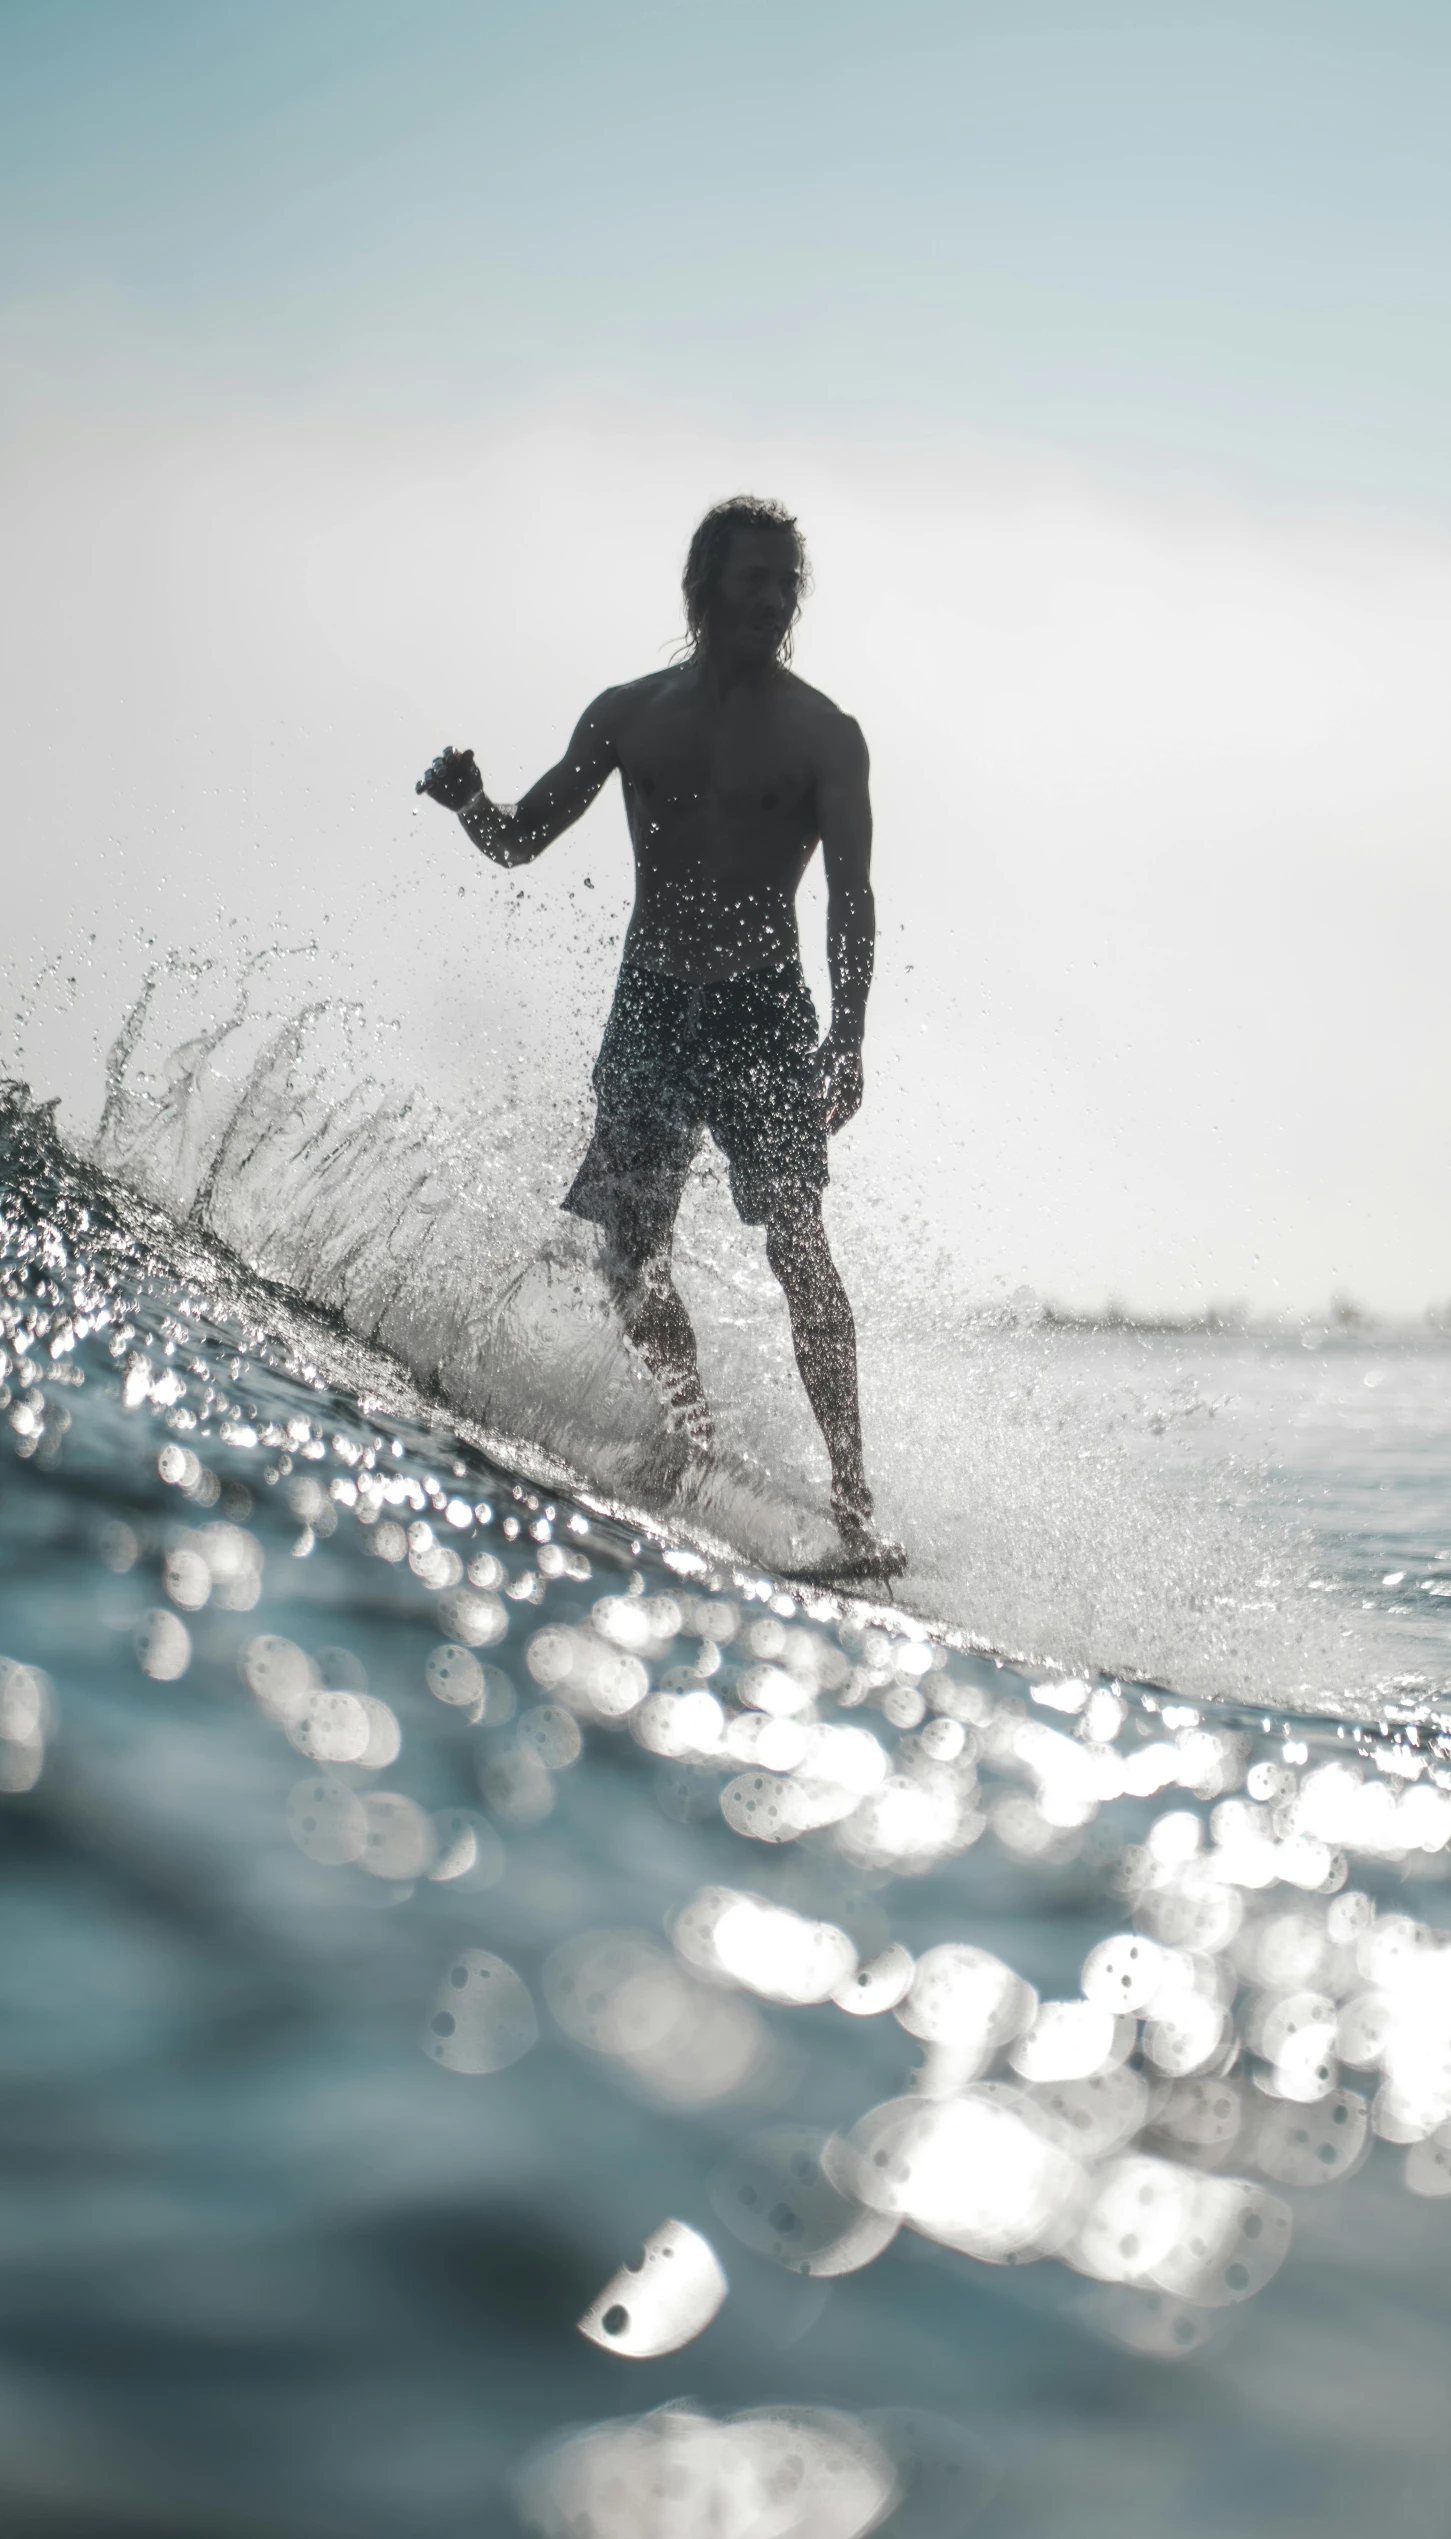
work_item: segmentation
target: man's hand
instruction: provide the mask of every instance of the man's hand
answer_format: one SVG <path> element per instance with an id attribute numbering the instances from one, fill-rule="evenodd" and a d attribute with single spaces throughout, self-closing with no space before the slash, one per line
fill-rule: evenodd
<path id="1" fill-rule="evenodd" d="M 471 749 L 459 751 L 449 746 L 434 760 L 415 788 L 416 793 L 425 793 L 451 811 L 458 812 L 482 790 L 482 780 Z"/>
<path id="2" fill-rule="evenodd" d="M 854 1117 L 862 1103 L 864 1091 L 863 1063 L 860 1044 L 839 1037 L 833 1029 L 816 1052 L 823 1097 L 826 1105 L 826 1124 L 828 1135 L 834 1134 Z"/>

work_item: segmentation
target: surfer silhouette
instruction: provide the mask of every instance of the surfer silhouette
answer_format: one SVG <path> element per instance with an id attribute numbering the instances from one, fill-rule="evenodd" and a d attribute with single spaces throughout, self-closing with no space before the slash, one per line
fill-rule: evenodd
<path id="1" fill-rule="evenodd" d="M 841 1573 L 896 1575 L 905 1556 L 876 1535 L 862 1452 L 854 1318 L 821 1221 L 830 1137 L 855 1115 L 863 1098 L 862 1044 L 875 941 L 867 746 L 857 723 L 789 670 L 791 635 L 807 581 L 805 547 L 795 520 L 777 504 L 741 496 L 714 507 L 692 535 L 683 580 L 689 651 L 676 665 L 605 691 L 586 709 L 561 760 L 513 807 L 492 802 L 470 750 L 444 749 L 416 787 L 457 814 L 471 841 L 506 870 L 529 864 L 582 815 L 618 769 L 636 865 L 636 897 L 613 1003 L 594 1071 L 596 1127 L 563 1206 L 604 1229 L 604 1265 L 631 1343 L 653 1377 L 685 1439 L 708 1453 L 712 1427 L 690 1321 L 671 1274 L 673 1230 L 686 1176 L 705 1129 L 723 1151 L 739 1216 L 764 1227 L 768 1261 L 786 1296 L 798 1368 L 831 1459 L 833 1510 L 845 1554 Z M 826 866 L 832 1022 L 823 1041 L 799 957 L 795 897 L 818 843 Z"/>

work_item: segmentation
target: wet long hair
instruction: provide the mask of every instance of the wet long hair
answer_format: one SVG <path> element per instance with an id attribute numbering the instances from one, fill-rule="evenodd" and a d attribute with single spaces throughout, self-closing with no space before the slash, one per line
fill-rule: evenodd
<path id="1" fill-rule="evenodd" d="M 800 573 L 800 597 L 804 598 L 809 587 L 809 565 L 804 540 L 797 521 L 780 503 L 767 499 L 742 495 L 719 502 L 704 516 L 691 537 L 682 579 L 687 631 L 686 656 L 697 654 L 704 649 L 709 610 L 728 556 L 732 535 L 738 529 L 789 533 L 794 542 Z M 788 665 L 792 656 L 794 618 L 779 647 L 778 659 Z"/>

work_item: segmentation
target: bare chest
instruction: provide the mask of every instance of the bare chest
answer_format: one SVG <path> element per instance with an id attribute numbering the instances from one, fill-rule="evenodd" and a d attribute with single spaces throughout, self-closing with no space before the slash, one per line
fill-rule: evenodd
<path id="1" fill-rule="evenodd" d="M 648 824 L 671 825 L 705 811 L 733 824 L 810 825 L 815 799 L 815 768 L 804 737 L 785 715 L 767 709 L 705 710 L 698 706 L 673 704 L 656 707 L 621 737 L 620 768 L 630 808 Z"/>

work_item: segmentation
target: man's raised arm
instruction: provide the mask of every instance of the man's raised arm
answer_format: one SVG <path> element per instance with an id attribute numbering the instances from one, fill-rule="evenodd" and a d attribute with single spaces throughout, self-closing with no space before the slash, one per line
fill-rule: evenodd
<path id="1" fill-rule="evenodd" d="M 582 716 L 560 761 L 540 779 L 516 806 L 495 805 L 483 789 L 472 750 L 445 749 L 415 787 L 456 813 L 468 835 L 487 857 L 507 869 L 531 863 L 585 812 L 617 764 L 612 689 L 597 698 Z"/>
<path id="2" fill-rule="evenodd" d="M 870 877 L 872 830 L 867 746 L 859 727 L 851 717 L 841 716 L 833 727 L 817 789 L 818 815 L 828 891 L 828 954 L 832 988 L 832 1025 L 820 1054 L 828 1106 L 827 1129 L 833 1133 L 854 1116 L 863 1099 L 862 1043 L 875 951 L 875 909 Z"/>

